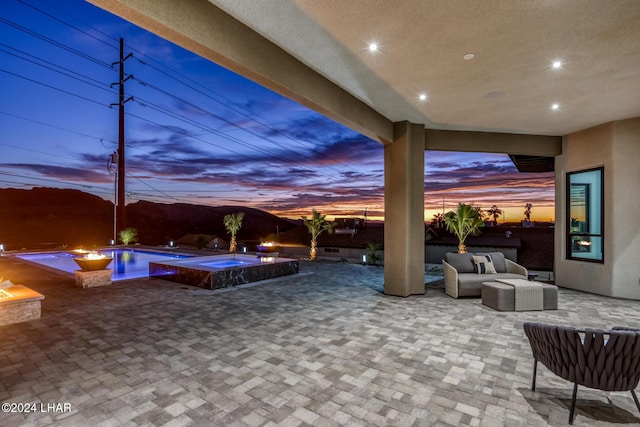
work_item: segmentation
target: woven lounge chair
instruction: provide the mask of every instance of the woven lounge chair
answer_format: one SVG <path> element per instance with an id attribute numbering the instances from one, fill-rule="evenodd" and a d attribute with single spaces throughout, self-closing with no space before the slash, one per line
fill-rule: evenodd
<path id="1" fill-rule="evenodd" d="M 528 322 L 522 325 L 530 343 L 534 358 L 532 388 L 535 392 L 537 365 L 538 360 L 554 374 L 574 383 L 573 395 L 569 416 L 569 424 L 573 423 L 578 385 L 606 391 L 630 391 L 637 407 L 640 412 L 640 403 L 634 391 L 640 380 L 640 329 L 617 327 L 609 331 L 594 329 L 580 330 L 570 327 Z"/>

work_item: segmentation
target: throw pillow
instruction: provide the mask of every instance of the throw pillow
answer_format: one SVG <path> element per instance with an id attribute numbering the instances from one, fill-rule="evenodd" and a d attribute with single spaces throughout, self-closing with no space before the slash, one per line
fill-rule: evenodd
<path id="1" fill-rule="evenodd" d="M 472 255 L 471 253 L 465 253 L 463 254 L 450 252 L 445 254 L 444 260 L 460 273 L 474 273 L 475 271 Z"/>
<path id="2" fill-rule="evenodd" d="M 496 270 L 490 255 L 486 255 L 478 256 L 473 256 L 473 261 L 475 266 L 475 270 L 476 274 L 496 274 Z"/>
<path id="3" fill-rule="evenodd" d="M 504 254 L 500 252 L 488 252 L 484 253 L 475 253 L 472 255 L 482 256 L 486 255 L 490 255 L 495 268 L 497 273 L 506 273 L 507 269 Z"/>

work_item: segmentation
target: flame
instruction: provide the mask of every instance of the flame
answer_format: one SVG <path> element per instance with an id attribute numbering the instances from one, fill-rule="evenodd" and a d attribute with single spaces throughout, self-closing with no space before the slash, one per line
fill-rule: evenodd
<path id="1" fill-rule="evenodd" d="M 277 243 L 273 242 L 263 242 L 259 244 L 261 245 L 259 246 L 272 247 L 277 245 Z"/>
<path id="2" fill-rule="evenodd" d="M 106 256 L 97 252 L 88 252 L 84 257 L 85 259 L 92 260 L 97 260 L 106 258 Z"/>

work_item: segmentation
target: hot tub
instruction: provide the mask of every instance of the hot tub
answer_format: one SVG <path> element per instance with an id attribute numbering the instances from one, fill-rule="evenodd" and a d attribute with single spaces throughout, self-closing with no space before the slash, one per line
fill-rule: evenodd
<path id="1" fill-rule="evenodd" d="M 154 261 L 149 263 L 149 277 L 159 278 L 180 283 L 197 286 L 207 289 L 220 289 L 257 281 L 298 273 L 299 269 L 298 261 L 293 259 L 272 257 L 259 257 L 248 255 L 233 254 L 231 255 L 220 255 L 168 261 Z"/>

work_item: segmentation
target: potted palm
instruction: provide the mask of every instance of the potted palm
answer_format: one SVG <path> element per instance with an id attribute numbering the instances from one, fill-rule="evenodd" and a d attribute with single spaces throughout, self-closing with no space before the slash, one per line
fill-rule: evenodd
<path id="1" fill-rule="evenodd" d="M 333 233 L 336 223 L 326 221 L 326 216 L 321 214 L 314 209 L 313 208 L 311 217 L 302 216 L 303 221 L 312 236 L 311 243 L 310 258 L 313 262 L 317 257 L 317 238 L 322 232 L 327 231 Z"/>
<path id="2" fill-rule="evenodd" d="M 445 224 L 448 231 L 456 235 L 459 241 L 458 246 L 458 253 L 467 253 L 465 242 L 466 238 L 471 235 L 478 235 L 480 232 L 480 228 L 484 226 L 484 222 L 481 217 L 477 209 L 469 205 L 460 203 L 456 212 L 452 211 L 446 213 L 444 217 Z"/>
<path id="3" fill-rule="evenodd" d="M 236 235 L 242 226 L 242 221 L 244 217 L 244 212 L 237 212 L 239 213 L 225 215 L 223 219 L 224 225 L 228 232 L 231 236 L 231 240 L 229 249 L 229 253 L 233 253 L 237 250 L 237 246 Z"/>
<path id="4" fill-rule="evenodd" d="M 377 266 L 379 261 L 378 250 L 380 249 L 378 245 L 375 243 L 369 243 L 367 247 L 366 248 L 366 259 L 368 263 L 368 264 Z"/>

